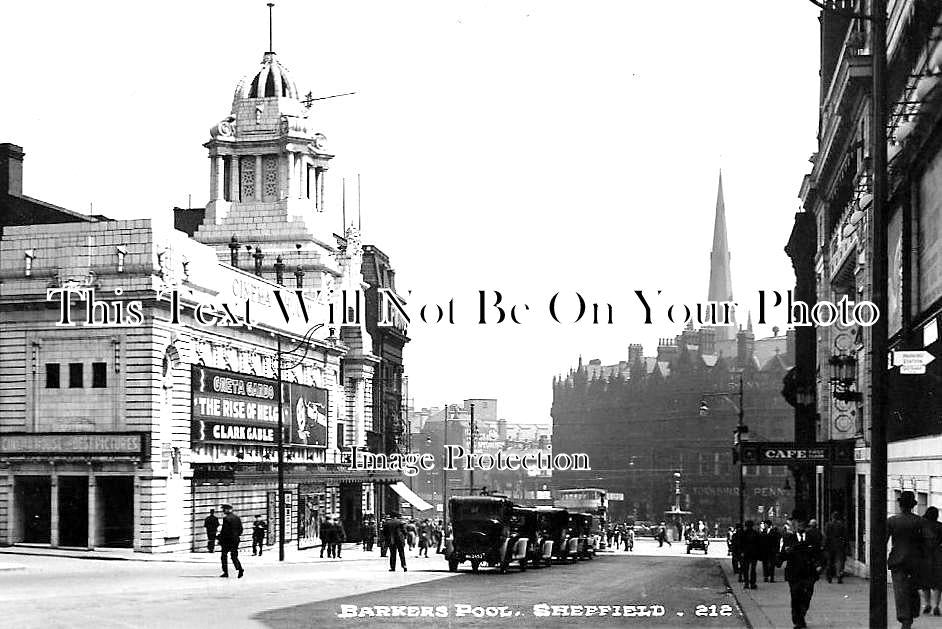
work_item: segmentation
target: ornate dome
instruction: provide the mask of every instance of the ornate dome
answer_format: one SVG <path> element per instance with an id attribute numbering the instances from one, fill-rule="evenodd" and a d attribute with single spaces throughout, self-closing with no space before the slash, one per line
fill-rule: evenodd
<path id="1" fill-rule="evenodd" d="M 260 69 L 256 72 L 247 76 L 240 81 L 236 88 L 234 96 L 234 104 L 240 100 L 247 98 L 284 97 L 299 99 L 297 88 L 288 71 L 277 59 L 274 52 L 266 52 L 263 57 Z"/>

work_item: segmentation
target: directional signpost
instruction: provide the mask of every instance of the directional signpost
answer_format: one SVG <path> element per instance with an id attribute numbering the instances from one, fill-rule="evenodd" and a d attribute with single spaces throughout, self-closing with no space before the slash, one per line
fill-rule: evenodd
<path id="1" fill-rule="evenodd" d="M 926 374 L 926 365 L 932 362 L 935 358 L 932 354 L 924 350 L 914 350 L 910 351 L 896 351 L 892 352 L 893 360 L 893 366 L 900 366 L 900 374 Z"/>

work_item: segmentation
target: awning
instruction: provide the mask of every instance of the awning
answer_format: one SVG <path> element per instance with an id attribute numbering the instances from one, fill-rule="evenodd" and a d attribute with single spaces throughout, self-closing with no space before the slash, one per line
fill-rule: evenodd
<path id="1" fill-rule="evenodd" d="M 400 481 L 389 486 L 394 491 L 404 500 L 415 508 L 420 511 L 430 510 L 434 508 L 433 505 L 427 502 L 419 496 L 403 483 Z"/>

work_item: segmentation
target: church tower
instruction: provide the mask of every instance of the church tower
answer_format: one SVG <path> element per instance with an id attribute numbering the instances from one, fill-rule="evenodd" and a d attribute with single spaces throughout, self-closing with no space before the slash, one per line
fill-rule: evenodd
<path id="1" fill-rule="evenodd" d="M 708 297 L 709 302 L 733 302 L 733 296 L 730 269 L 730 255 L 728 247 L 725 211 L 722 180 L 722 173 L 720 170 L 714 224 L 713 243 L 710 258 L 710 275 Z M 732 326 L 715 326 L 716 334 L 715 338 L 718 343 L 736 340 L 735 317 L 733 313 Z"/>

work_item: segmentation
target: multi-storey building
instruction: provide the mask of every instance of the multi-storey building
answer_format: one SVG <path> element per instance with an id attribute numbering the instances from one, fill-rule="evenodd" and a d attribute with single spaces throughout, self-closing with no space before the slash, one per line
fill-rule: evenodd
<path id="1" fill-rule="evenodd" d="M 366 323 L 380 314 L 364 307 L 363 251 L 356 228 L 336 237 L 326 226 L 326 171 L 332 156 L 287 71 L 269 51 L 258 67 L 237 85 L 230 113 L 210 132 L 210 201 L 204 210 L 184 210 L 145 220 L 113 221 L 98 217 L 73 217 L 75 222 L 23 219 L 3 230 L 0 252 L 0 382 L 0 543 L 34 542 L 60 546 L 127 546 L 146 553 L 206 548 L 202 520 L 210 509 L 227 502 L 244 515 L 262 514 L 271 522 L 270 542 L 278 537 L 279 504 L 285 504 L 285 539 L 302 547 L 320 544 L 320 520 L 326 515 L 339 515 L 353 533 L 365 514 L 380 512 L 381 485 L 399 480 L 398 475 L 351 471 L 343 452 L 351 445 L 376 449 L 373 386 L 378 357 Z M 5 151 L 3 167 L 16 203 L 21 205 L 22 151 Z M 276 481 L 279 453 L 282 457 L 286 493 L 280 501 Z M 173 229 L 173 223 L 190 226 L 189 234 Z"/>
<path id="2" fill-rule="evenodd" d="M 827 10 L 821 13 L 821 89 L 817 152 L 812 157 L 813 168 L 801 185 L 802 206 L 787 249 L 795 267 L 798 292 L 816 300 L 861 302 L 872 298 L 873 233 L 876 228 L 887 229 L 889 271 L 887 320 L 890 350 L 917 350 L 939 355 L 939 316 L 942 311 L 942 275 L 938 261 L 942 246 L 942 192 L 940 140 L 942 136 L 942 83 L 941 6 L 938 2 L 899 0 L 888 3 L 887 53 L 887 102 L 891 104 L 886 137 L 871 137 L 872 54 L 870 21 Z M 795 380 L 796 417 L 804 432 L 819 439 L 851 438 L 857 442 L 854 468 L 816 469 L 819 517 L 836 510 L 843 513 L 852 531 L 851 569 L 866 575 L 870 541 L 867 529 L 870 514 L 871 338 L 869 327 L 839 325 L 805 330 Z M 896 512 L 895 498 L 903 489 L 916 492 L 919 512 L 942 501 L 942 431 L 936 418 L 942 413 L 942 403 L 936 393 L 942 380 L 942 361 L 935 360 L 920 374 L 901 373 L 899 366 L 889 366 L 887 386 L 888 513 Z M 872 218 L 872 167 L 870 149 L 874 141 L 886 141 L 889 164 L 888 225 L 874 226 Z M 869 13 L 870 2 L 849 2 L 847 8 Z"/>

